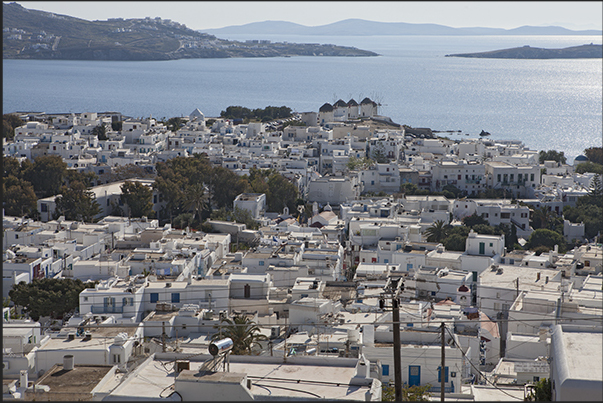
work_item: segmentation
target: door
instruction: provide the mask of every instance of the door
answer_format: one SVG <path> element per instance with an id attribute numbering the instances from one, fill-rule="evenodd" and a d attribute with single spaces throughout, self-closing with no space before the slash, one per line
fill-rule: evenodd
<path id="1" fill-rule="evenodd" d="M 411 365 L 410 367 L 409 365 L 409 382 L 408 382 L 410 386 L 419 386 L 420 384 L 420 366 L 415 366 Z"/>

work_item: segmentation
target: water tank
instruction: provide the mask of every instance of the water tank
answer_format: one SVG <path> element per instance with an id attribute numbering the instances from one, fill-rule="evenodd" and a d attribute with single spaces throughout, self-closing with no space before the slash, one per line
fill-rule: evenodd
<path id="1" fill-rule="evenodd" d="M 348 340 L 349 338 L 350 343 L 357 343 L 359 338 L 359 330 L 357 329 L 349 329 L 347 330 L 348 336 Z"/>
<path id="2" fill-rule="evenodd" d="M 63 358 L 63 369 L 67 371 L 73 370 L 74 368 L 74 356 L 72 355 L 65 355 Z"/>
<path id="3" fill-rule="evenodd" d="M 311 348 L 307 350 L 306 353 L 307 355 L 311 355 L 316 353 L 316 348 Z"/>
<path id="4" fill-rule="evenodd" d="M 216 356 L 221 353 L 224 353 L 232 349 L 233 345 L 233 340 L 229 338 L 225 338 L 214 342 L 210 344 L 208 349 L 210 354 L 214 356 Z"/>

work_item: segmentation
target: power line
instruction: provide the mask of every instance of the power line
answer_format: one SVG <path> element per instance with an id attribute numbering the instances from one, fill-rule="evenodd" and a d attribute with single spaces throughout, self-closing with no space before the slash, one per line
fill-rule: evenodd
<path id="1" fill-rule="evenodd" d="M 454 344 L 460 351 L 463 356 L 476 371 L 483 377 L 485 381 L 489 383 L 495 388 L 499 390 L 505 394 L 515 399 L 519 400 L 523 400 L 523 398 L 519 398 L 508 393 L 501 389 L 493 383 L 477 368 L 475 366 L 470 359 L 466 356 L 461 347 L 457 344 L 453 334 L 451 334 L 449 329 L 446 328 L 446 330 L 450 335 Z"/>

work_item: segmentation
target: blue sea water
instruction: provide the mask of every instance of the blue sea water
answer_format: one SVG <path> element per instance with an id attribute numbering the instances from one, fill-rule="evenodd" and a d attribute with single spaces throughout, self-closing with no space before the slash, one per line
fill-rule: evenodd
<path id="1" fill-rule="evenodd" d="M 390 117 L 397 123 L 440 130 L 461 130 L 464 135 L 450 134 L 450 138 L 476 137 L 481 130 L 489 131 L 494 139 L 522 140 L 530 149 L 564 151 L 570 162 L 587 147 L 602 146 L 602 59 L 550 60 L 511 60 L 444 57 L 448 54 L 485 51 L 523 46 L 558 48 L 603 42 L 599 36 L 391 36 L 337 37 L 257 35 L 252 37 L 233 35 L 227 39 L 264 39 L 302 43 L 329 43 L 376 51 L 380 57 L 307 57 L 232 59 L 202 59 L 144 62 L 14 60 L 3 60 L 3 112 L 28 111 L 58 112 L 115 111 L 134 117 L 152 116 L 157 118 L 187 115 L 197 107 L 208 117 L 214 117 L 231 105 L 259 108 L 286 105 L 299 112 L 316 111 L 323 103 L 354 98 L 358 102 L 367 96 L 381 104 L 380 113 Z"/>

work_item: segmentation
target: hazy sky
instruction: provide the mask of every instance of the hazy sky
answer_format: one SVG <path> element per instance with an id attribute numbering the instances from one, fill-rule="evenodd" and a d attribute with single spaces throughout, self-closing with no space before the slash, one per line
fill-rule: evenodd
<path id="1" fill-rule="evenodd" d="M 362 1 L 358 2 L 280 1 L 275 2 L 169 1 L 130 2 L 126 1 L 16 1 L 24 7 L 72 16 L 88 20 L 106 20 L 110 18 L 130 18 L 159 17 L 182 23 L 191 29 L 200 30 L 271 20 L 276 21 L 287 21 L 309 26 L 323 25 L 351 18 L 358 18 L 372 21 L 418 23 L 431 23 L 455 27 L 485 27 L 509 29 L 527 25 L 537 26 L 550 25 L 562 26 L 569 29 L 603 29 L 603 1 L 497 2 L 483 1 L 461 2 L 406 2 L 400 1 L 374 2 Z"/>

